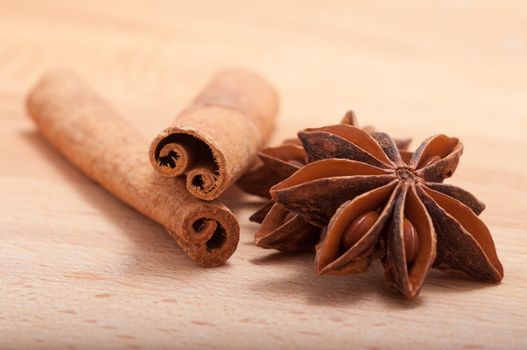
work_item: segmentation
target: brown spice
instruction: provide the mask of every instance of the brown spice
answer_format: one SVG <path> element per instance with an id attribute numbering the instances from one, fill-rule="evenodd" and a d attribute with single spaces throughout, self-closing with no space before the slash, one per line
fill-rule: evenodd
<path id="1" fill-rule="evenodd" d="M 195 197 L 206 200 L 215 199 L 229 187 L 254 161 L 258 152 L 270 135 L 278 109 L 278 98 L 274 88 L 261 77 L 249 71 L 238 69 L 232 69 L 219 72 L 189 106 L 180 113 L 173 125 L 163 131 L 152 141 L 149 154 L 152 166 L 161 174 L 167 176 L 185 175 L 187 189 Z"/>
<path id="2" fill-rule="evenodd" d="M 271 248 L 284 251 L 311 250 L 319 240 L 320 234 L 320 228 L 308 223 L 303 217 L 290 212 L 282 206 L 276 204 L 271 200 L 251 216 L 250 220 L 261 224 L 255 235 L 255 244 L 263 248 Z M 261 164 L 243 176 L 237 183 L 245 192 L 265 198 L 270 198 L 269 190 L 274 185 L 290 176 L 307 163 L 307 157 L 301 141 L 297 138 L 285 140 L 281 146 L 266 148 L 259 153 Z M 349 125 L 358 126 L 357 118 L 353 111 L 348 111 L 342 119 L 340 123 Z M 403 139 L 397 145 L 406 149 L 411 139 Z M 368 132 L 374 132 L 373 127 L 367 127 Z"/>
<path id="3" fill-rule="evenodd" d="M 386 281 L 407 297 L 412 298 L 418 295 L 430 266 L 446 271 L 462 271 L 476 278 L 489 281 L 500 281 L 503 277 L 503 268 L 498 258 L 490 232 L 478 217 L 485 205 L 469 193 L 457 187 L 441 183 L 452 175 L 458 164 L 463 148 L 458 139 L 440 135 L 429 138 L 409 157 L 398 150 L 394 141 L 386 134 L 374 132 L 371 136 L 363 130 L 347 125 L 336 125 L 323 128 L 309 129 L 299 133 L 310 163 L 271 189 L 272 198 L 286 209 L 300 215 L 311 224 L 326 228 L 324 236 L 317 248 L 315 265 L 319 274 L 359 273 L 366 270 L 374 256 L 380 255 L 386 271 Z M 378 211 L 375 223 L 362 224 L 361 218 Z M 350 225 L 355 232 L 349 233 Z"/>
<path id="4" fill-rule="evenodd" d="M 152 170 L 147 158 L 146 150 L 148 143 L 133 129 L 114 112 L 112 108 L 75 75 L 68 72 L 51 72 L 46 74 L 30 92 L 27 99 L 27 110 L 46 139 L 73 164 L 117 197 L 140 212 L 163 225 L 184 251 L 199 265 L 209 267 L 223 264 L 236 249 L 239 238 L 239 226 L 233 214 L 218 201 L 203 202 L 191 196 L 186 190 L 184 180 L 162 177 Z"/>

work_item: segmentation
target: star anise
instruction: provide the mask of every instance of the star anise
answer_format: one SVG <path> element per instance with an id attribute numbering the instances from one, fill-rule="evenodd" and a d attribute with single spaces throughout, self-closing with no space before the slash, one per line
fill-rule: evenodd
<path id="1" fill-rule="evenodd" d="M 319 240 L 320 236 L 320 228 L 309 223 L 301 216 L 293 213 L 271 200 L 252 215 L 249 220 L 262 224 L 255 234 L 255 244 L 259 247 L 291 252 L 295 251 L 312 249 Z M 238 184 L 245 192 L 265 198 L 270 198 L 269 188 L 284 180 L 306 164 L 307 157 L 299 138 L 285 140 L 282 145 L 263 149 L 259 154 L 261 164 L 238 180 Z M 359 127 L 355 113 L 349 110 L 342 119 L 340 123 Z M 399 149 L 406 149 L 412 140 L 408 139 L 396 139 Z M 373 127 L 367 126 L 362 129 L 370 133 L 375 131 Z"/>
<path id="2" fill-rule="evenodd" d="M 325 233 L 316 248 L 315 266 L 318 274 L 352 274 L 367 270 L 374 256 L 380 257 L 385 269 L 385 280 L 409 299 L 418 295 L 428 271 L 432 267 L 445 271 L 460 271 L 481 280 L 500 281 L 503 277 L 503 268 L 498 258 L 490 232 L 478 216 L 485 206 L 466 190 L 441 182 L 454 173 L 463 149 L 462 143 L 456 138 L 438 135 L 425 140 L 413 154 L 399 151 L 394 141 L 387 134 L 374 132 L 371 136 L 361 129 L 346 125 L 336 125 L 324 128 L 308 129 L 299 133 L 310 163 L 285 180 L 271 188 L 272 198 L 286 209 L 302 217 L 311 224 L 324 228 Z"/>
<path id="3" fill-rule="evenodd" d="M 288 252 L 301 250 L 312 249 L 319 240 L 320 234 L 320 228 L 313 225 L 304 220 L 300 215 L 293 214 L 272 200 L 268 200 L 266 204 L 251 216 L 250 221 L 262 223 L 255 235 L 255 244 L 263 248 L 272 248 Z M 238 181 L 238 185 L 246 192 L 265 198 L 270 198 L 269 188 L 288 177 L 306 164 L 306 154 L 298 139 L 294 140 L 287 140 L 280 146 L 267 148 L 258 153 L 262 164 L 252 171 L 246 174 Z"/>

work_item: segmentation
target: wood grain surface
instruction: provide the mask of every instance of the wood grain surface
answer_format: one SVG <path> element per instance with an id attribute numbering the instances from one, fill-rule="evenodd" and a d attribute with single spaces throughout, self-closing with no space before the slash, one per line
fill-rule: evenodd
<path id="1" fill-rule="evenodd" d="M 1 1 L 0 11 L 0 348 L 14 349 L 55 348 L 165 348 L 363 348 L 464 348 L 527 348 L 527 7 L 523 1 L 380 1 L 296 1 L 162 1 Z M 491 229 L 506 272 L 503 284 L 490 285 L 432 271 L 418 299 L 410 303 L 384 289 L 382 268 L 377 264 L 367 273 L 354 276 L 314 277 L 311 254 L 286 255 L 257 248 L 251 243 L 256 226 L 246 220 L 259 201 L 232 189 L 224 199 L 240 219 L 242 234 L 239 248 L 226 266 L 214 269 L 199 269 L 157 225 L 121 203 L 82 175 L 48 146 L 24 113 L 24 96 L 33 82 L 49 67 L 71 68 L 87 79 L 127 120 L 150 138 L 166 126 L 217 69 L 238 65 L 255 69 L 274 83 L 281 93 L 282 107 L 273 142 L 294 134 L 298 129 L 337 122 L 347 109 L 354 108 L 363 124 L 372 124 L 396 136 L 413 136 L 415 146 L 421 139 L 440 132 L 462 138 L 466 148 L 459 169 L 449 182 L 470 190 L 488 205 L 482 216 Z"/>

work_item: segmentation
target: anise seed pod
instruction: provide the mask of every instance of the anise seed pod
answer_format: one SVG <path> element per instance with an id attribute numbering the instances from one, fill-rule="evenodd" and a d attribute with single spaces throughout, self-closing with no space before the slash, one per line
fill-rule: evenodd
<path id="1" fill-rule="evenodd" d="M 461 271 L 476 278 L 489 281 L 500 281 L 503 277 L 503 268 L 498 258 L 490 232 L 478 216 L 485 206 L 468 192 L 454 186 L 443 184 L 443 180 L 451 176 L 457 167 L 463 148 L 458 139 L 440 135 L 432 137 L 423 142 L 411 157 L 399 151 L 394 141 L 384 133 L 369 134 L 362 130 L 348 125 L 336 125 L 317 129 L 309 129 L 298 133 L 311 162 L 271 189 L 272 198 L 278 203 L 313 224 L 322 227 L 327 226 L 326 233 L 317 247 L 315 266 L 319 274 L 329 273 L 333 274 L 354 273 L 366 271 L 375 252 L 382 257 L 387 282 L 409 298 L 417 297 L 430 266 L 446 271 Z M 343 237 L 351 226 L 366 213 L 376 211 L 378 216 L 368 229 L 361 228 L 361 235 L 354 244 L 348 247 L 343 246 Z"/>
<path id="2" fill-rule="evenodd" d="M 256 233 L 254 240 L 256 245 L 263 248 L 276 249 L 281 251 L 290 252 L 313 249 L 315 245 L 319 241 L 320 229 L 304 220 L 301 216 L 293 214 L 270 199 L 266 204 L 253 214 L 249 219 L 261 224 Z M 262 164 L 252 171 L 243 176 L 237 183 L 245 192 L 266 198 L 270 198 L 269 189 L 274 185 L 290 176 L 306 163 L 306 153 L 298 140 L 286 140 L 282 145 L 264 149 L 259 154 Z"/>
<path id="3" fill-rule="evenodd" d="M 250 217 L 251 221 L 262 224 L 255 234 L 255 244 L 263 248 L 271 248 L 289 252 L 301 250 L 312 249 L 319 240 L 320 228 L 308 223 L 302 216 L 292 215 L 288 210 L 281 206 L 275 205 L 274 201 L 270 200 Z M 269 189 L 274 185 L 287 178 L 307 163 L 307 157 L 300 139 L 296 138 L 284 141 L 282 145 L 263 149 L 259 154 L 261 164 L 238 180 L 238 184 L 245 192 L 265 198 L 270 198 Z M 358 126 L 357 119 L 353 111 L 348 111 L 342 119 L 341 124 Z M 399 147 L 406 149 L 411 139 L 402 139 L 397 141 Z M 374 132 L 373 127 L 364 127 L 369 132 Z"/>

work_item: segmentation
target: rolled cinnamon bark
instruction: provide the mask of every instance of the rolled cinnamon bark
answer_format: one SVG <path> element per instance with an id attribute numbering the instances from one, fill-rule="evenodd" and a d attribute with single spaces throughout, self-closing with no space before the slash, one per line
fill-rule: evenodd
<path id="1" fill-rule="evenodd" d="M 29 93 L 27 100 L 27 111 L 48 141 L 72 163 L 114 195 L 143 214 L 163 225 L 189 257 L 200 265 L 207 267 L 218 266 L 225 262 L 236 249 L 239 239 L 239 226 L 233 214 L 218 201 L 203 202 L 193 197 L 186 191 L 184 179 L 173 179 L 160 176 L 152 170 L 147 158 L 146 149 L 148 142 L 116 114 L 111 107 L 74 74 L 67 72 L 48 72 Z"/>
<path id="2" fill-rule="evenodd" d="M 149 154 L 151 164 L 161 174 L 167 176 L 186 175 L 186 186 L 189 192 L 198 198 L 206 200 L 215 199 L 231 185 L 254 161 L 257 153 L 271 133 L 278 109 L 278 97 L 274 89 L 258 75 L 244 70 L 235 69 L 223 71 L 216 75 L 201 93 L 194 100 L 191 105 L 179 114 L 174 124 L 165 130 L 152 141 Z"/>

